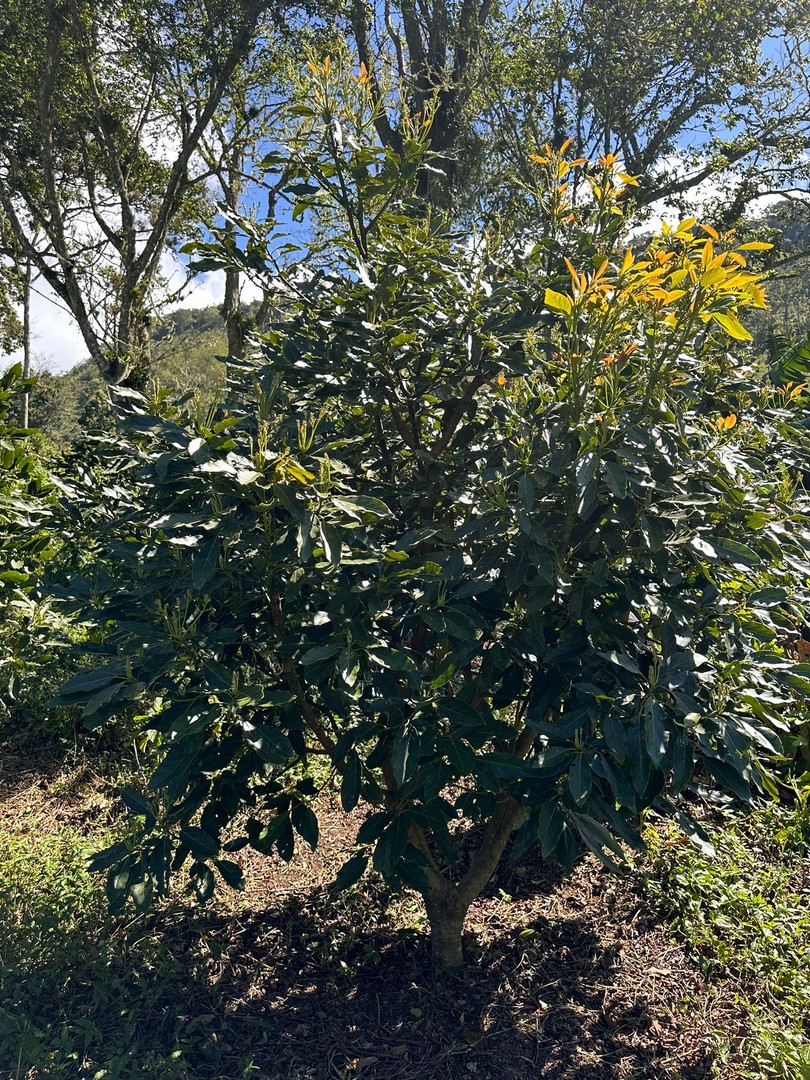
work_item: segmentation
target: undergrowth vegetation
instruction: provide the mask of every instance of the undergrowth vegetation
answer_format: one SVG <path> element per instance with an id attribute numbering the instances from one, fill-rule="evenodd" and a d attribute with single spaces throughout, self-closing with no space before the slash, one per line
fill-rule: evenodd
<path id="1" fill-rule="evenodd" d="M 649 830 L 650 867 L 645 877 L 646 893 L 677 932 L 688 942 L 707 977 L 721 984 L 726 981 L 751 1019 L 751 1032 L 744 1049 L 751 1076 L 806 1080 L 810 1075 L 810 907 L 810 809 L 807 790 L 791 805 L 768 804 L 745 816 L 732 814 L 709 831 L 716 851 L 714 858 L 683 842 L 671 827 Z M 732 1049 L 718 1032 L 718 1049 L 728 1056 Z"/>
<path id="2" fill-rule="evenodd" d="M 441 1070 L 439 1054 L 427 1076 L 525 1076 L 517 1060 L 508 1074 L 484 1055 L 482 1036 L 470 1032 L 468 985 L 432 982 L 423 969 L 419 909 L 372 877 L 344 897 L 331 897 L 315 883 L 268 891 L 261 915 L 255 910 L 257 898 L 221 897 L 205 910 L 178 896 L 147 916 L 109 915 L 102 881 L 86 872 L 86 859 L 96 845 L 116 838 L 116 825 L 70 822 L 57 828 L 33 815 L 0 831 L 0 1075 L 18 1080 L 49 1077 L 94 1080 L 292 1077 L 423 1075 L 408 1070 L 409 1036 L 401 1034 L 391 1056 L 401 1073 L 384 1070 L 386 1056 L 369 1031 L 352 1036 L 366 1051 L 335 1053 L 331 1072 L 318 1042 L 305 1050 L 312 1015 L 327 1016 L 338 998 L 352 999 L 364 985 L 374 986 L 380 1007 L 379 981 L 396 961 L 410 1008 L 395 1019 L 401 1031 L 422 1026 L 425 1001 L 444 995 L 444 1005 L 468 1025 L 448 1033 L 466 1073 Z M 667 825 L 646 830 L 650 854 L 642 880 L 642 907 L 631 918 L 666 924 L 664 954 L 685 950 L 702 976 L 737 1004 L 706 1037 L 713 1051 L 700 1068 L 660 1064 L 655 1075 L 672 1080 L 684 1077 L 807 1080 L 809 1063 L 807 1005 L 810 994 L 810 922 L 806 904 L 810 865 L 810 812 L 804 798 L 788 806 L 763 805 L 743 816 L 732 813 L 709 829 L 717 857 L 704 856 Z M 477 917 L 477 928 L 496 921 L 500 932 L 475 954 L 475 977 L 517 1009 L 532 1016 L 545 1012 L 549 1025 L 574 1004 L 582 976 L 563 984 L 558 1005 L 553 997 L 553 976 L 565 971 L 567 946 L 559 931 L 565 919 L 527 918 L 518 880 L 494 891 Z M 610 984 L 618 976 L 604 967 L 612 951 L 580 933 L 577 940 L 592 973 L 583 981 Z M 633 908 L 618 899 L 624 891 L 605 883 L 606 911 L 619 937 L 626 936 Z M 595 861 L 585 861 L 566 902 L 575 910 L 597 870 Z M 652 1065 L 602 1073 L 593 1059 L 594 1076 L 653 1076 Z M 387 897 L 389 919 L 369 921 L 368 912 Z M 585 1042 L 586 1019 L 580 1007 L 574 1038 Z M 524 1030 L 527 1022 L 512 1015 L 506 1027 Z M 283 1033 L 299 1035 L 294 1051 L 285 1045 Z M 643 980 L 631 993 L 643 999 L 649 988 Z M 605 1035 L 600 1048 L 606 1059 L 613 1048 Z M 699 1010 L 687 997 L 680 1008 Z M 548 1070 L 539 1076 L 576 1075 Z"/>

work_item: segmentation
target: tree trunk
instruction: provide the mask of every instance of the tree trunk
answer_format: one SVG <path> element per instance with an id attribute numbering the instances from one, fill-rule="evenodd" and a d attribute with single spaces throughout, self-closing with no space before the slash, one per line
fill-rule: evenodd
<path id="1" fill-rule="evenodd" d="M 464 962 L 462 935 L 466 916 L 469 905 L 460 900 L 453 889 L 452 892 L 433 895 L 425 900 L 430 929 L 433 957 L 437 964 L 449 968 L 460 968 Z"/>
<path id="2" fill-rule="evenodd" d="M 27 379 L 31 373 L 31 329 L 30 306 L 32 275 L 32 265 L 30 255 L 25 261 L 25 273 L 23 285 L 23 378 Z M 29 413 L 30 397 L 27 390 L 22 398 L 21 427 L 28 428 L 29 422 Z"/>
<path id="3" fill-rule="evenodd" d="M 226 326 L 228 345 L 228 356 L 239 359 L 244 356 L 245 336 L 245 322 L 242 308 L 240 290 L 240 270 L 229 267 L 225 272 L 225 294 L 222 309 L 222 315 Z"/>

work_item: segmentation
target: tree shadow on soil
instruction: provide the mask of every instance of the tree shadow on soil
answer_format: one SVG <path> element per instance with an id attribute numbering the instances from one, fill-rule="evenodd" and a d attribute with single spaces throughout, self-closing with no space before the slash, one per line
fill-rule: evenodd
<path id="1" fill-rule="evenodd" d="M 492 932 L 467 941 L 468 967 L 458 974 L 435 970 L 424 935 L 400 930 L 382 918 L 357 927 L 357 915 L 318 890 L 306 897 L 294 896 L 273 910 L 207 923 L 199 941 L 229 940 L 209 986 L 213 1041 L 201 1042 L 193 1055 L 195 1077 L 224 1077 L 229 1047 L 248 1048 L 260 1077 L 308 1080 L 361 1076 L 383 1080 L 480 1078 L 484 1080 L 624 1080 L 699 1080 L 710 1075 L 709 1062 L 675 1013 L 662 1018 L 659 1004 L 643 985 L 643 973 L 634 962 L 625 970 L 622 926 L 600 927 L 585 915 L 538 916 L 514 926 L 515 898 L 500 921 L 484 907 L 478 914 L 489 919 Z M 640 932 L 655 940 L 656 929 L 651 925 Z"/>
<path id="2" fill-rule="evenodd" d="M 29 972 L 30 986 L 41 984 L 42 1015 L 31 1020 L 35 1026 L 55 1028 L 66 1019 L 79 1020 L 102 1034 L 102 1044 L 87 1052 L 88 1077 L 118 1054 L 143 1070 L 136 1075 L 182 1076 L 192 1080 L 233 1080 L 246 1075 L 268 1080 L 461 1080 L 701 1080 L 711 1074 L 695 1033 L 677 1012 L 660 1013 L 684 987 L 659 986 L 658 998 L 643 979 L 673 942 L 653 923 L 636 918 L 631 933 L 632 902 L 613 912 L 602 902 L 599 915 L 592 911 L 602 878 L 562 882 L 545 866 L 495 885 L 471 912 L 467 968 L 455 974 L 435 969 L 424 934 L 402 927 L 402 910 L 386 915 L 390 894 L 381 884 L 368 881 L 353 896 L 335 898 L 321 887 L 278 896 L 265 911 L 205 912 L 175 902 L 140 919 L 117 923 L 117 944 L 94 956 L 78 940 L 73 951 L 81 959 L 71 974 L 72 998 L 63 1005 L 47 996 L 48 972 Z M 175 1055 L 188 1071 L 160 1073 L 159 1063 Z M 73 1010 L 72 1018 L 58 1016 L 59 1008 Z"/>

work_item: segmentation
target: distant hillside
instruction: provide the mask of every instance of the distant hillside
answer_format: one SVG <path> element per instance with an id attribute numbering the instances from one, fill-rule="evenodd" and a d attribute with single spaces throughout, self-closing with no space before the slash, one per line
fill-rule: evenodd
<path id="1" fill-rule="evenodd" d="M 183 309 L 167 314 L 154 334 L 154 379 L 159 385 L 196 394 L 200 409 L 205 409 L 217 397 L 225 378 L 225 364 L 216 358 L 227 352 L 226 336 L 218 307 L 199 309 Z M 59 445 L 71 444 L 87 430 L 107 426 L 109 409 L 103 383 L 93 363 L 88 360 L 60 375 L 41 371 L 37 387 L 31 396 L 30 425 L 41 429 Z"/>

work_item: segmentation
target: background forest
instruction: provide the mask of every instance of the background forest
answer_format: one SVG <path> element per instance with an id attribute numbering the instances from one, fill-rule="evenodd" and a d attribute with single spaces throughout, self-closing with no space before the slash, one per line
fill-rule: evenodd
<path id="1" fill-rule="evenodd" d="M 0 344 L 7 358 L 0 393 L 0 1075 L 9 1077 L 599 1078 L 810 1077 L 808 714 L 810 687 L 810 453 L 807 412 L 810 359 L 810 7 L 803 3 L 400 0 L 278 6 L 267 0 L 9 0 L 0 16 Z M 87 359 L 57 374 L 36 353 L 41 295 L 78 328 Z M 182 307 L 197 280 L 222 293 L 216 307 Z"/>

